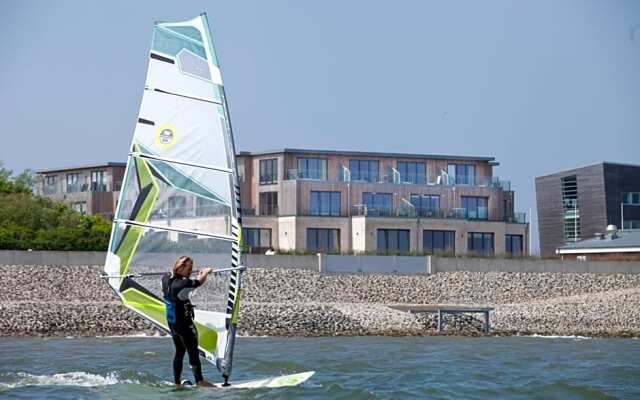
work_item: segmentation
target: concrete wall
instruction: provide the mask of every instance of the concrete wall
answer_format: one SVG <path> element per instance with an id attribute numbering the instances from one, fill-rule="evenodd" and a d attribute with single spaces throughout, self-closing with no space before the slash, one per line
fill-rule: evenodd
<path id="1" fill-rule="evenodd" d="M 577 261 L 475 258 L 387 256 L 342 256 L 338 255 L 274 256 L 248 254 L 243 256 L 244 263 L 249 267 L 276 268 L 293 268 L 313 270 L 329 273 L 379 273 L 424 274 L 442 272 L 462 271 L 485 272 L 493 271 L 514 272 L 565 272 L 588 273 L 640 273 L 640 262 L 606 261 Z M 107 254 L 103 252 L 27 251 L 0 250 L 0 265 L 103 265 Z"/>

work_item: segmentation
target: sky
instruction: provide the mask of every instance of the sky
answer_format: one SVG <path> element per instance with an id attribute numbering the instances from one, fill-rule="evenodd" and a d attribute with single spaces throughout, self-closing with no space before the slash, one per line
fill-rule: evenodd
<path id="1" fill-rule="evenodd" d="M 137 118 L 143 88 L 154 21 L 181 21 L 207 11 L 220 61 L 238 150 L 255 151 L 286 147 L 298 148 L 493 156 L 500 162 L 493 174 L 512 182 L 518 212 L 533 209 L 534 250 L 538 247 L 534 178 L 553 172 L 604 161 L 640 164 L 640 1 L 370 1 L 128 1 L 52 1 L 0 0 L 0 107 L 2 118 L 0 161 L 17 172 L 26 168 L 41 169 L 90 163 L 125 160 Z"/>

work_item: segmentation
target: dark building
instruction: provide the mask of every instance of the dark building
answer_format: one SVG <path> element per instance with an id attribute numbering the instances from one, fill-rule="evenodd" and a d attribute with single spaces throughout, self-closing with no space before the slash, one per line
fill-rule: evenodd
<path id="1" fill-rule="evenodd" d="M 560 172 L 536 178 L 536 188 L 541 256 L 546 257 L 555 256 L 557 248 L 592 237 L 597 233 L 601 233 L 606 226 L 615 225 L 624 229 L 640 229 L 640 166 L 604 162 L 593 165 Z"/>

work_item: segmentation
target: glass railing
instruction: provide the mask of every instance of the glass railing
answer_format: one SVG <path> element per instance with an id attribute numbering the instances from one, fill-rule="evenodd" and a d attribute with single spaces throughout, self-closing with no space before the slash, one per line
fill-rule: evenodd
<path id="1" fill-rule="evenodd" d="M 287 172 L 287 180 L 316 180 L 327 181 L 327 170 L 319 169 L 288 169 Z"/>
<path id="2" fill-rule="evenodd" d="M 453 176 L 443 173 L 433 179 L 426 177 L 419 176 L 414 173 L 402 174 L 395 170 L 389 170 L 384 174 L 372 174 L 354 173 L 345 167 L 335 169 L 309 169 L 305 170 L 299 169 L 288 169 L 286 172 L 286 180 L 311 180 L 331 182 L 375 184 L 413 185 L 420 186 L 445 186 L 449 187 L 460 186 L 469 186 L 499 188 L 505 191 L 511 191 L 511 181 L 502 180 L 498 177 L 490 176 Z"/>

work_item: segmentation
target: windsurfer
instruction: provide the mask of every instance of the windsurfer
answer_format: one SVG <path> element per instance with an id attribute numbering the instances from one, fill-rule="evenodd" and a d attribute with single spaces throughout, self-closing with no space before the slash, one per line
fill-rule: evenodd
<path id="1" fill-rule="evenodd" d="M 212 268 L 205 268 L 200 270 L 197 279 L 190 279 L 193 267 L 193 260 L 186 256 L 181 256 L 175 262 L 171 272 L 165 274 L 162 279 L 162 286 L 164 298 L 166 305 L 166 317 L 175 347 L 175 354 L 173 362 L 174 381 L 177 387 L 182 387 L 181 375 L 182 371 L 184 354 L 188 353 L 190 364 L 197 386 L 210 387 L 216 386 L 203 379 L 198 347 L 198 334 L 193 321 L 194 315 L 193 307 L 188 296 L 190 292 L 203 284 Z"/>

